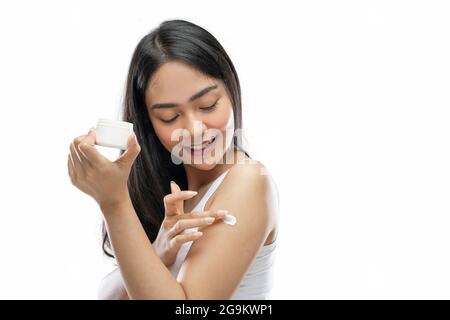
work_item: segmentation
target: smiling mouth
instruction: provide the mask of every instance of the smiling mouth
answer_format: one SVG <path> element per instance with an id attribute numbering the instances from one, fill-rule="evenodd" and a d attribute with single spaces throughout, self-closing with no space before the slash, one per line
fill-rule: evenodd
<path id="1" fill-rule="evenodd" d="M 191 146 L 185 148 L 191 150 L 193 152 L 197 151 L 202 151 L 208 147 L 209 146 L 213 144 L 216 138 L 217 137 L 213 137 L 209 142 L 204 142 L 203 144 Z"/>

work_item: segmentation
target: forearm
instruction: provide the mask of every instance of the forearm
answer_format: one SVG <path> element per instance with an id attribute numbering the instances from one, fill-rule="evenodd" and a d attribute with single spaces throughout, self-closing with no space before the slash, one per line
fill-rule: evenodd
<path id="1" fill-rule="evenodd" d="M 123 279 L 120 272 L 120 268 L 117 268 L 104 277 L 100 284 L 98 294 L 98 299 L 103 300 L 129 300 L 129 298 L 123 283 Z"/>
<path id="2" fill-rule="evenodd" d="M 101 208 L 104 214 L 108 233 L 114 253 L 121 272 L 122 277 L 130 299 L 156 299 L 183 300 L 187 298 L 182 287 L 157 255 L 148 238 L 141 224 L 129 198 L 127 201 L 119 205 Z"/>

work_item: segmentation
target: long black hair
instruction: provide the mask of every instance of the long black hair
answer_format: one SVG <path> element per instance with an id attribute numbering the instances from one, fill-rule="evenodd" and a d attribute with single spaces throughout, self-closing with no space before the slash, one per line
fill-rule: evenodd
<path id="1" fill-rule="evenodd" d="M 170 192 L 170 180 L 174 180 L 182 190 L 187 189 L 187 180 L 184 165 L 172 163 L 170 152 L 164 148 L 155 132 L 150 120 L 145 102 L 145 90 L 149 81 L 156 70 L 164 63 L 175 60 L 188 63 L 206 75 L 223 81 L 233 106 L 235 131 L 242 128 L 241 92 L 237 73 L 229 57 L 217 39 L 205 29 L 193 23 L 183 20 L 169 20 L 164 22 L 141 39 L 133 53 L 128 73 L 123 104 L 123 120 L 134 124 L 134 128 L 141 150 L 132 167 L 128 181 L 128 189 L 133 206 L 147 235 L 152 243 L 155 240 L 164 217 L 164 208 L 163 197 Z M 114 257 L 104 221 L 102 227 L 102 249 L 107 256 Z M 242 145 L 242 136 L 234 134 L 232 147 L 242 151 L 250 158 Z"/>

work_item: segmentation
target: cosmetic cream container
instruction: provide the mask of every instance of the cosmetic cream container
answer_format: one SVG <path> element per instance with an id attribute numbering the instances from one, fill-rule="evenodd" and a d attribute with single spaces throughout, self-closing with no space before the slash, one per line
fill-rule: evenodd
<path id="1" fill-rule="evenodd" d="M 96 140 L 95 144 L 106 147 L 116 148 L 120 149 L 125 150 L 127 149 L 128 139 L 133 131 L 133 124 L 125 121 L 105 119 L 102 118 L 98 120 L 96 128 Z"/>

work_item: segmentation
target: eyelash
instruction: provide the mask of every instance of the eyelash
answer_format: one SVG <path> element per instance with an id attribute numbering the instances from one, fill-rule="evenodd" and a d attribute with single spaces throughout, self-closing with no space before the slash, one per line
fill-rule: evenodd
<path id="1" fill-rule="evenodd" d="M 212 111 L 216 106 L 218 102 L 218 99 L 214 104 L 208 107 L 202 108 L 199 109 L 204 110 L 207 112 Z M 175 121 L 178 117 L 178 114 L 177 116 L 169 120 L 162 120 L 162 119 L 160 120 L 164 122 L 165 123 L 171 123 Z"/>

